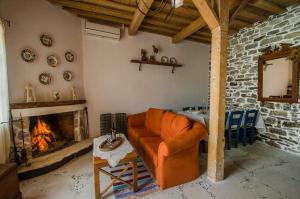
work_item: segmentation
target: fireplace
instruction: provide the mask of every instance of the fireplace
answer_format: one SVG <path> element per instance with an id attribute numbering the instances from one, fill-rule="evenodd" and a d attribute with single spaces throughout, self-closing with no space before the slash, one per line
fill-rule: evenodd
<path id="1" fill-rule="evenodd" d="M 68 113 L 64 113 L 47 115 L 43 116 L 36 116 L 30 117 L 29 129 L 31 140 L 31 144 L 32 156 L 33 158 L 48 154 L 52 152 L 56 151 L 69 146 L 75 143 L 74 134 L 74 115 L 73 111 Z"/>
<path id="2" fill-rule="evenodd" d="M 69 102 L 55 102 L 16 104 L 14 109 L 12 107 L 12 113 L 14 121 L 13 126 L 14 139 L 11 145 L 11 161 L 23 163 L 28 166 L 32 164 L 34 159 L 42 158 L 47 160 L 47 156 L 62 151 L 66 148 L 67 149 L 89 138 L 88 131 L 88 124 L 87 109 L 84 102 L 80 101 L 71 101 Z"/>

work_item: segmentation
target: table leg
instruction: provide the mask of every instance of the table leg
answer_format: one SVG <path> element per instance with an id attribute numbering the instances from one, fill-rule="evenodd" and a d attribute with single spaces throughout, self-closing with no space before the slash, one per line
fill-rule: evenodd
<path id="1" fill-rule="evenodd" d="M 138 189 L 137 188 L 137 163 L 135 159 L 131 164 L 132 164 L 133 179 L 133 190 L 135 193 Z"/>
<path id="2" fill-rule="evenodd" d="M 98 167 L 96 166 L 94 166 L 94 178 L 95 194 L 95 199 L 101 199 L 100 188 L 100 178 L 99 180 L 100 176 L 99 173 L 100 171 Z"/>

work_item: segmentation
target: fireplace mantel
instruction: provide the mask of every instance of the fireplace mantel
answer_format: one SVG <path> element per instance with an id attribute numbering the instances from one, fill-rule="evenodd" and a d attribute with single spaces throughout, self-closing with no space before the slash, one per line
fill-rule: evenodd
<path id="1" fill-rule="evenodd" d="M 86 100 L 76 100 L 74 101 L 69 101 L 49 102 L 42 102 L 22 103 L 16 103 L 10 104 L 11 109 L 13 118 L 14 117 L 19 117 L 21 113 L 22 117 L 38 116 L 68 112 L 78 111 L 79 110 L 83 110 L 86 106 Z"/>

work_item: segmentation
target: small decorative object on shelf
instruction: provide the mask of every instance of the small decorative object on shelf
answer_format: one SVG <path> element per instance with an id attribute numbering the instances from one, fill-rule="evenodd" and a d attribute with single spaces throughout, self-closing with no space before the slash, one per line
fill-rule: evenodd
<path id="1" fill-rule="evenodd" d="M 36 102 L 36 99 L 35 92 L 31 84 L 27 84 L 25 87 L 25 102 L 29 103 L 30 102 Z"/>
<path id="2" fill-rule="evenodd" d="M 147 51 L 145 49 L 141 49 L 141 60 L 143 61 L 147 61 L 148 60 L 147 55 Z"/>
<path id="3" fill-rule="evenodd" d="M 58 56 L 54 55 L 49 55 L 47 58 L 47 62 L 49 66 L 53 67 L 57 67 L 59 63 L 59 61 Z"/>
<path id="4" fill-rule="evenodd" d="M 65 54 L 65 57 L 66 61 L 71 62 L 73 62 L 75 59 L 75 54 L 73 52 L 69 51 L 68 50 Z"/>
<path id="5" fill-rule="evenodd" d="M 152 45 L 154 55 L 157 55 L 159 51 L 158 47 L 154 45 Z"/>
<path id="6" fill-rule="evenodd" d="M 52 82 L 52 75 L 49 73 L 41 73 L 39 76 L 39 80 L 41 84 L 48 85 Z"/>
<path id="7" fill-rule="evenodd" d="M 169 58 L 166 56 L 162 56 L 161 58 L 161 62 L 164 63 L 168 63 L 169 62 Z"/>
<path id="8" fill-rule="evenodd" d="M 78 89 L 77 88 L 73 86 L 72 88 L 71 86 L 71 99 L 75 101 L 76 100 L 78 100 Z"/>
<path id="9" fill-rule="evenodd" d="M 36 54 L 34 50 L 32 49 L 26 48 L 27 49 L 23 49 L 21 52 L 21 55 L 22 59 L 26 62 L 32 63 L 36 58 Z"/>
<path id="10" fill-rule="evenodd" d="M 47 47 L 51 47 L 53 43 L 52 38 L 49 34 L 45 33 L 44 33 L 40 36 L 40 40 L 43 45 Z"/>
<path id="11" fill-rule="evenodd" d="M 53 94 L 53 100 L 55 101 L 59 101 L 60 99 L 60 95 L 59 91 L 54 91 Z"/>
<path id="12" fill-rule="evenodd" d="M 71 81 L 73 78 L 73 73 L 70 71 L 66 71 L 63 73 L 63 77 L 65 81 Z"/>
<path id="13" fill-rule="evenodd" d="M 152 45 L 153 53 L 154 54 L 150 56 L 150 61 L 155 62 L 156 60 L 156 55 L 157 55 L 159 51 L 158 47 L 157 47 L 154 45 Z"/>
<path id="14" fill-rule="evenodd" d="M 176 58 L 172 57 L 170 59 L 170 64 L 177 64 L 177 62 Z"/>

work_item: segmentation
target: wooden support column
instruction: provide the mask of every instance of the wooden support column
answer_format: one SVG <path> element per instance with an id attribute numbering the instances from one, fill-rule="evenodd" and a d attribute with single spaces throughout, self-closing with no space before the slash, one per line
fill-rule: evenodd
<path id="1" fill-rule="evenodd" d="M 227 31 L 221 29 L 221 27 L 216 27 L 212 32 L 211 58 L 210 87 L 210 108 L 209 131 L 208 154 L 208 165 L 207 167 L 208 177 L 211 181 L 216 182 L 224 179 L 224 143 L 225 121 L 225 107 L 226 85 L 226 78 L 227 56 L 227 45 L 228 35 Z"/>
<path id="2" fill-rule="evenodd" d="M 217 3 L 217 7 L 219 19 L 219 26 L 211 30 L 212 32 L 211 59 L 211 66 L 210 89 L 210 116 L 209 131 L 208 156 L 208 165 L 207 167 L 208 177 L 211 181 L 216 182 L 224 179 L 224 145 L 225 141 L 224 137 L 225 131 L 225 111 L 226 89 L 226 78 L 227 60 L 228 34 L 229 12 L 228 4 L 227 6 L 226 1 L 218 0 Z"/>
<path id="3" fill-rule="evenodd" d="M 211 66 L 210 89 L 210 108 L 208 154 L 208 165 L 207 167 L 208 177 L 211 181 L 216 182 L 224 179 L 224 141 L 225 119 L 225 106 L 226 84 L 227 53 L 229 13 L 229 6 L 226 0 L 216 0 L 216 8 L 217 14 L 207 0 L 193 0 L 196 7 L 212 32 L 211 51 Z"/>

